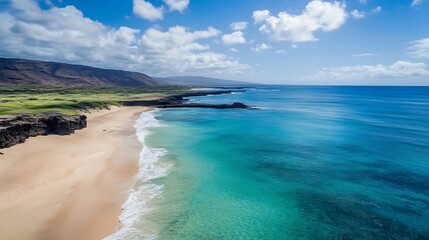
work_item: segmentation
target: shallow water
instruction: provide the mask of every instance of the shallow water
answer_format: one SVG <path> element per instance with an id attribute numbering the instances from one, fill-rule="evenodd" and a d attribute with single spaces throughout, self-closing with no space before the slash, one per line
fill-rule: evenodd
<path id="1" fill-rule="evenodd" d="M 131 224 L 137 232 L 127 238 L 189 239 L 429 239 L 429 88 L 409 87 L 317 87 L 265 86 L 239 94 L 193 98 L 194 101 L 215 102 L 231 102 L 240 101 L 260 107 L 260 110 L 172 109 L 152 113 L 161 126 L 150 129 L 154 133 L 147 136 L 145 142 L 150 149 L 163 149 L 163 154 L 158 155 L 155 167 L 166 169 L 166 173 L 149 180 L 140 182 L 143 187 L 156 186 L 161 192 L 143 206 L 134 205 L 144 209 Z M 143 197 L 146 191 L 140 189 Z"/>

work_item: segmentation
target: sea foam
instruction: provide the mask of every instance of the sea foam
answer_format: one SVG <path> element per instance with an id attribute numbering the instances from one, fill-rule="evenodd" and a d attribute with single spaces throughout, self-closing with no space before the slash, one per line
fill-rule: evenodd
<path id="1" fill-rule="evenodd" d="M 136 176 L 136 181 L 134 185 L 131 189 L 128 198 L 124 204 L 122 213 L 119 218 L 122 226 L 117 232 L 105 238 L 105 240 L 132 239 L 156 239 L 156 233 L 154 229 L 145 229 L 144 219 L 144 215 L 151 211 L 150 202 L 161 195 L 163 186 L 152 182 L 153 180 L 167 175 L 169 167 L 168 165 L 160 163 L 159 159 L 166 154 L 166 150 L 161 148 L 149 148 L 146 144 L 145 140 L 151 133 L 150 129 L 161 126 L 160 122 L 155 117 L 157 110 L 143 112 L 140 117 L 136 122 L 135 126 L 138 139 L 142 145 L 142 149 L 139 160 L 139 170 Z"/>

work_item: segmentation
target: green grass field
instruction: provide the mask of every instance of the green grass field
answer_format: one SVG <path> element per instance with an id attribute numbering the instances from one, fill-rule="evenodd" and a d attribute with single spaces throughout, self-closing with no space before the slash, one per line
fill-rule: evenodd
<path id="1" fill-rule="evenodd" d="M 189 88 L 168 86 L 159 87 L 109 88 L 63 88 L 7 87 L 0 87 L 0 115 L 15 115 L 26 114 L 35 115 L 51 113 L 76 114 L 79 110 L 83 110 L 93 108 L 106 108 L 113 105 L 119 105 L 126 100 L 145 100 L 156 99 L 170 95 L 182 93 L 188 90 Z"/>

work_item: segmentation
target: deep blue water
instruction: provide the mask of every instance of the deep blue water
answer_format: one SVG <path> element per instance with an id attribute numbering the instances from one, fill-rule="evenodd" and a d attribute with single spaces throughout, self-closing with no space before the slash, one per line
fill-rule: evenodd
<path id="1" fill-rule="evenodd" d="M 171 109 L 154 113 L 163 126 L 152 129 L 153 133 L 148 139 L 148 145 L 153 148 L 162 148 L 168 150 L 159 162 L 169 166 L 169 174 L 152 182 L 162 187 L 162 194 L 151 202 L 151 212 L 144 215 L 144 222 L 158 239 L 395 239 L 429 239 L 429 87 L 327 87 L 263 86 L 238 94 L 192 98 L 196 101 L 230 103 L 238 101 L 261 108 L 261 110 Z"/>

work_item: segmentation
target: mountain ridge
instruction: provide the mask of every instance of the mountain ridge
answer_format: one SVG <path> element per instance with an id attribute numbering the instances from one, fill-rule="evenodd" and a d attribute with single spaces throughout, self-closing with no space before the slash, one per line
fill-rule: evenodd
<path id="1" fill-rule="evenodd" d="M 87 66 L 56 62 L 51 62 L 13 58 L 0 58 L 0 85 L 30 85 L 49 86 L 60 87 L 69 86 L 74 87 L 97 86 L 101 87 L 118 86 L 153 86 L 160 85 L 153 78 L 143 73 L 119 70 L 99 68 Z"/>

